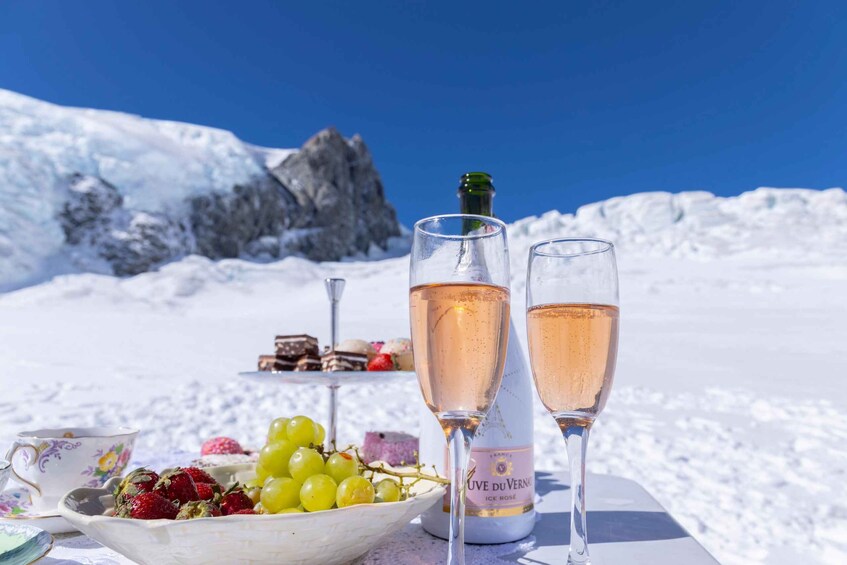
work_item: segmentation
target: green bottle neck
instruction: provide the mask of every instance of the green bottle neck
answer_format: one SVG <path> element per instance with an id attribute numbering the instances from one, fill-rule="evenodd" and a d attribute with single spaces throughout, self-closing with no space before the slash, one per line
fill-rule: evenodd
<path id="1" fill-rule="evenodd" d="M 460 185 L 457 192 L 460 202 L 460 212 L 463 214 L 471 214 L 494 217 L 493 208 L 493 200 L 495 193 L 495 189 L 492 182 L 491 176 L 486 173 L 478 173 L 474 172 L 463 175 L 460 180 Z"/>

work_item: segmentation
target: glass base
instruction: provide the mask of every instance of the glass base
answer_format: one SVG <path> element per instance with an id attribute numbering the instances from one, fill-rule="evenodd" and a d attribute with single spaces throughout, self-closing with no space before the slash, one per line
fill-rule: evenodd
<path id="1" fill-rule="evenodd" d="M 502 518 L 465 516 L 465 543 L 484 545 L 508 543 L 520 540 L 531 534 L 534 528 L 536 520 L 536 514 L 534 510 L 524 514 Z M 435 536 L 446 540 L 449 536 L 449 514 L 443 510 L 443 506 L 438 504 L 421 514 L 421 523 L 424 530 Z"/>

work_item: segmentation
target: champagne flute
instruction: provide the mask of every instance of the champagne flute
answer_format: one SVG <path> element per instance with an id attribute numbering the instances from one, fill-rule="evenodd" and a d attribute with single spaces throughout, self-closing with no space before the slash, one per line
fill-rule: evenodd
<path id="1" fill-rule="evenodd" d="M 619 317 L 618 279 L 614 247 L 611 242 L 598 239 L 556 239 L 537 243 L 530 248 L 527 287 L 527 324 L 530 358 L 534 380 L 541 400 L 562 430 L 568 454 L 571 482 L 571 530 L 568 564 L 590 564 L 586 524 L 585 499 L 585 461 L 589 431 L 595 419 L 603 409 L 611 389 L 617 357 Z"/>
<path id="2" fill-rule="evenodd" d="M 449 565 L 464 565 L 464 503 L 471 443 L 477 428 L 491 406 L 502 381 L 507 347 L 510 311 L 509 264 L 505 225 L 498 220 L 483 216 L 455 214 L 422 219 L 415 224 L 410 264 L 410 319 L 416 371 L 424 400 L 439 422 L 448 440 L 450 490 Z"/>

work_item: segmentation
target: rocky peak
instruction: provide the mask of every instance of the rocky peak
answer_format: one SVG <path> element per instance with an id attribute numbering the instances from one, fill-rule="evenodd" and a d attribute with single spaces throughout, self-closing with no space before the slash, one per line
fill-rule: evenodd
<path id="1" fill-rule="evenodd" d="M 305 213 L 311 216 L 310 226 L 317 230 L 293 244 L 291 251 L 302 253 L 311 258 L 335 259 L 358 252 L 367 252 L 372 242 L 383 248 L 390 237 L 400 235 L 395 209 L 385 200 L 383 186 L 369 150 L 360 136 L 356 135 L 348 141 L 334 128 L 326 128 L 310 138 L 297 153 L 290 156 L 272 170 L 271 174 L 290 190 Z"/>
<path id="2" fill-rule="evenodd" d="M 227 191 L 215 190 L 189 197 L 166 212 L 153 212 L 141 209 L 126 209 L 120 188 L 103 178 L 77 174 L 69 177 L 66 202 L 58 214 L 72 260 L 82 269 L 93 270 L 104 263 L 113 274 L 131 275 L 147 271 L 166 261 L 188 254 L 199 254 L 212 258 L 253 257 L 267 259 L 296 254 L 315 260 L 335 260 L 358 253 L 368 253 L 374 245 L 386 249 L 390 237 L 401 235 L 394 209 L 385 199 L 383 186 L 369 150 L 359 135 L 347 140 L 333 127 L 318 133 L 280 164 Z"/>

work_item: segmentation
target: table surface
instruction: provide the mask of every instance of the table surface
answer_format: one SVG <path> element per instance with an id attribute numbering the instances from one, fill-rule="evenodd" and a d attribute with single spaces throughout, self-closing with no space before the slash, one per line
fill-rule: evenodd
<path id="1" fill-rule="evenodd" d="M 588 501 L 588 530 L 592 563 L 596 565 L 678 565 L 712 565 L 718 563 L 689 533 L 682 528 L 650 494 L 634 481 L 615 476 L 588 474 L 586 486 Z M 567 475 L 536 472 L 538 520 L 532 534 L 519 542 L 496 545 L 466 545 L 466 559 L 469 564 L 515 563 L 525 565 L 563 565 L 567 562 L 570 494 Z M 447 543 L 424 532 L 416 519 L 362 559 L 361 565 L 423 565 L 445 562 Z M 76 564 L 99 565 L 121 565 L 133 563 L 82 534 L 57 535 L 53 549 L 38 565 Z"/>

